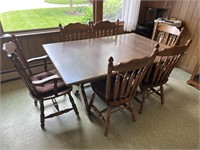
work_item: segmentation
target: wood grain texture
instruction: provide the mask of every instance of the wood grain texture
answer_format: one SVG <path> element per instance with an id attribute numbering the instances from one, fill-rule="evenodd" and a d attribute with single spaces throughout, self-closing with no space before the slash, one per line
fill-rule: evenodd
<path id="1" fill-rule="evenodd" d="M 49 57 L 60 74 L 66 84 L 70 85 L 87 83 L 91 81 L 106 75 L 107 70 L 106 65 L 107 67 L 107 60 L 112 56 L 115 61 L 114 66 L 121 62 L 125 62 L 132 59 L 141 58 L 145 56 L 150 56 L 155 46 L 156 42 L 152 40 L 138 35 L 133 33 L 129 34 L 126 34 L 109 37 L 89 39 L 85 40 L 74 41 L 45 44 L 43 46 Z"/>

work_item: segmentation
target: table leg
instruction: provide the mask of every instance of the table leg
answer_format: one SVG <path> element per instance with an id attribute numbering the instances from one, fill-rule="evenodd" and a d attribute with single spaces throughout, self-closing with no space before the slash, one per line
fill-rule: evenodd
<path id="1" fill-rule="evenodd" d="M 84 107 L 86 114 L 90 120 L 89 114 L 90 116 L 90 112 L 87 98 L 84 87 L 84 84 L 82 84 L 78 86 L 78 90 L 79 92 L 80 98 L 84 106 Z"/>

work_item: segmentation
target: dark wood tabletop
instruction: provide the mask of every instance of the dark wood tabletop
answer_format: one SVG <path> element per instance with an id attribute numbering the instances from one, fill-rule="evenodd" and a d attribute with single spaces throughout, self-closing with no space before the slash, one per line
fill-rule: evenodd
<path id="1" fill-rule="evenodd" d="M 133 33 L 125 34 L 110 37 L 98 38 L 84 40 L 64 42 L 55 43 L 47 44 L 43 44 L 44 49 L 50 58 L 56 68 L 67 85 L 82 84 L 95 80 L 107 74 L 107 66 L 109 57 L 112 56 L 114 59 L 114 64 L 118 64 L 118 63 L 123 61 L 127 61 L 134 58 L 140 58 L 145 56 L 149 56 L 152 52 L 156 43 L 156 42 L 152 40 Z"/>

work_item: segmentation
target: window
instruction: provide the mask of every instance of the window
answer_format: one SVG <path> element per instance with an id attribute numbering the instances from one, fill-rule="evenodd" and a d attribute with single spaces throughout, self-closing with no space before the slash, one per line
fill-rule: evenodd
<path id="1" fill-rule="evenodd" d="M 122 0 L 104 0 L 103 7 L 103 20 L 117 21 L 115 20 L 119 19 L 121 22 L 122 20 Z"/>
<path id="2" fill-rule="evenodd" d="M 137 23 L 137 19 L 139 10 L 139 5 L 141 0 L 98 0 L 38 0 L 30 1 L 18 0 L 0 0 L 0 6 L 3 8 L 7 7 L 7 8 L 14 8 L 7 12 L 0 10 L 0 16 L 4 31 L 5 32 L 28 30 L 39 29 L 53 28 L 58 27 L 59 22 L 64 25 L 71 23 L 78 22 L 87 24 L 88 22 L 93 20 L 95 22 L 102 20 L 116 21 L 118 18 L 120 21 L 124 21 L 124 27 L 129 26 L 124 30 L 131 31 L 136 26 L 129 23 L 132 22 Z M 9 5 L 13 1 L 17 2 L 14 4 L 13 2 L 12 7 Z M 58 3 L 55 5 L 49 3 L 54 3 Z M 3 3 L 1 2 L 7 2 L 7 4 Z M 22 10 L 27 8 L 29 10 Z M 17 11 L 16 9 L 22 9 Z M 65 3 L 63 4 L 58 4 L 59 3 Z M 22 1 L 23 3 L 19 2 Z M 21 7 L 24 6 L 24 8 Z"/>
<path id="3" fill-rule="evenodd" d="M 44 2 L 44 0 L 25 1 L 19 0 L 0 0 L 0 5 L 4 7 L 4 9 L 1 9 L 0 14 L 1 21 L 3 26 L 4 32 L 26 30 L 39 29 L 57 27 L 59 23 L 66 24 L 76 22 L 87 23 L 92 20 L 93 16 L 93 5 L 91 0 L 45 0 L 47 2 Z M 16 1 L 16 4 L 11 4 L 15 7 L 10 6 L 9 2 L 10 3 L 14 2 L 15 1 Z M 49 2 L 53 2 L 57 3 L 57 4 L 51 4 Z M 58 5 L 58 3 L 63 3 L 63 2 L 66 4 L 60 4 Z M 7 9 L 9 11 L 6 11 L 6 7 Z M 17 10 L 17 9 L 21 9 L 22 10 Z M 19 3 L 22 2 L 24 3 Z"/>

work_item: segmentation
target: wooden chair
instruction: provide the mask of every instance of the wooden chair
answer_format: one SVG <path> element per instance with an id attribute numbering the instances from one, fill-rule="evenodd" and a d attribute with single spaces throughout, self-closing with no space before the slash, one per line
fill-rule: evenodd
<path id="1" fill-rule="evenodd" d="M 23 62 L 20 58 L 16 52 L 18 47 L 13 41 L 6 43 L 3 45 L 3 49 L 7 54 L 8 58 L 12 61 L 15 67 L 27 88 L 31 97 L 33 98 L 35 102 L 39 100 L 41 113 L 40 116 L 41 128 L 44 129 L 45 123 L 45 119 L 60 115 L 64 113 L 66 113 L 72 110 L 74 110 L 77 116 L 79 115 L 77 108 L 72 97 L 70 93 L 72 91 L 72 87 L 70 86 L 66 86 L 62 80 L 57 74 L 47 73 L 46 72 L 34 75 L 29 75 L 30 68 L 26 68 L 23 63 Z M 62 110 L 60 110 L 58 104 L 56 100 L 56 98 L 67 94 L 69 97 L 69 99 L 73 107 Z M 47 100 L 51 100 L 57 111 L 57 112 L 49 114 L 50 115 L 45 115 L 44 110 L 44 101 L 46 101 Z"/>
<path id="2" fill-rule="evenodd" d="M 89 39 L 90 37 L 90 27 L 88 25 L 79 23 L 71 23 L 63 27 L 61 23 L 60 22 L 59 26 L 61 38 L 63 42 L 66 41 L 72 41 L 76 40 Z"/>
<path id="3" fill-rule="evenodd" d="M 142 113 L 143 107 L 145 100 L 146 95 L 149 93 L 155 93 L 161 97 L 161 104 L 164 104 L 164 94 L 163 85 L 167 82 L 171 72 L 181 57 L 186 51 L 191 43 L 191 40 L 188 40 L 186 44 L 182 46 L 176 46 L 169 48 L 164 49 L 158 52 L 156 59 L 157 60 L 150 68 L 150 69 L 142 82 L 140 86 L 140 88 L 142 92 L 142 99 L 140 107 L 139 113 Z"/>
<path id="4" fill-rule="evenodd" d="M 95 38 L 104 37 L 108 36 L 117 35 L 118 33 L 119 24 L 119 20 L 118 19 L 116 23 L 115 23 L 108 21 L 100 21 L 94 24 L 92 23 L 94 22 L 90 22 L 90 25 L 92 29 L 92 37 Z"/>
<path id="5" fill-rule="evenodd" d="M 113 113 L 124 108 L 131 112 L 132 118 L 135 122 L 135 119 L 134 108 L 132 102 L 135 96 L 137 88 L 145 75 L 146 71 L 148 70 L 148 66 L 153 62 L 156 55 L 157 50 L 156 48 L 154 52 L 151 57 L 146 57 L 138 59 L 134 59 L 127 62 L 123 62 L 117 65 L 113 65 L 114 58 L 110 57 L 109 60 L 107 76 L 107 80 L 106 78 L 95 81 L 91 83 L 91 86 L 94 92 L 91 99 L 89 103 L 89 109 L 93 109 L 97 114 L 99 118 L 100 118 L 104 121 L 105 125 L 105 130 L 104 135 L 107 136 L 109 127 L 110 125 L 110 121 L 111 113 Z M 95 93 L 96 94 L 104 101 L 107 106 L 105 109 L 101 110 L 98 109 L 93 103 L 95 97 Z M 106 111 L 107 113 L 106 117 L 102 116 Z"/>
<path id="6" fill-rule="evenodd" d="M 158 41 L 158 42 L 168 46 L 172 46 L 176 45 L 184 29 L 184 27 L 183 27 L 179 30 L 177 27 L 161 23 L 156 22 L 154 26 L 152 37 L 153 40 Z"/>

